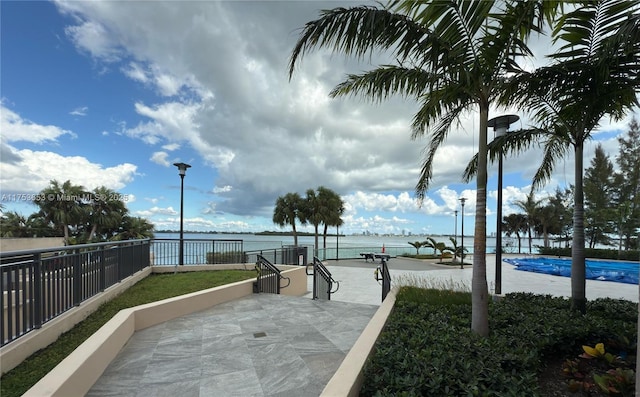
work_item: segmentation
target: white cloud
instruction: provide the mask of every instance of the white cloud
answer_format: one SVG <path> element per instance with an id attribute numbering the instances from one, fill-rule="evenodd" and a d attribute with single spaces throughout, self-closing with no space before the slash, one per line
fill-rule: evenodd
<path id="1" fill-rule="evenodd" d="M 61 182 L 69 180 L 90 190 L 100 186 L 104 186 L 117 191 L 133 181 L 137 168 L 134 164 L 125 163 L 110 167 L 104 167 L 99 164 L 93 163 L 83 156 L 64 156 L 48 151 L 34 151 L 26 149 L 13 151 L 15 155 L 19 157 L 20 161 L 10 164 L 5 162 L 4 157 L 1 164 L 2 172 L 0 179 L 0 184 L 5 192 L 14 192 L 33 193 L 38 192 L 47 186 L 52 179 Z"/>
<path id="2" fill-rule="evenodd" d="M 156 215 L 170 215 L 174 216 L 179 214 L 179 212 L 175 210 L 171 207 L 163 208 L 155 206 L 145 211 L 137 211 L 135 212 L 136 216 L 139 216 L 148 218 L 152 217 Z"/>
<path id="3" fill-rule="evenodd" d="M 86 116 L 88 111 L 88 107 L 86 106 L 82 106 L 84 107 L 80 107 L 76 108 L 69 113 L 69 114 L 77 116 Z"/>
<path id="4" fill-rule="evenodd" d="M 22 142 L 41 143 L 55 141 L 59 138 L 65 135 L 75 138 L 76 136 L 72 131 L 66 130 L 56 126 L 37 124 L 31 121 L 24 119 L 18 114 L 4 106 L 0 106 L 0 131 L 3 131 L 0 135 L 2 142 Z"/>
<path id="5" fill-rule="evenodd" d="M 87 52 L 92 56 L 108 62 L 114 62 L 121 58 L 121 52 L 117 45 L 117 43 L 113 38 L 113 34 L 106 29 L 105 26 L 94 21 L 86 21 L 78 25 L 68 26 L 64 31 L 77 47 Z"/>
<path id="6" fill-rule="evenodd" d="M 170 162 L 166 159 L 168 158 L 168 153 L 164 152 L 154 152 L 149 160 L 157 164 L 165 166 L 169 166 Z"/>
<path id="7" fill-rule="evenodd" d="M 194 149 L 204 165 L 212 168 L 216 179 L 203 182 L 202 192 L 215 195 L 214 213 L 268 216 L 276 198 L 288 192 L 300 192 L 323 184 L 345 196 L 349 221 L 359 228 L 369 225 L 383 226 L 391 218 L 375 219 L 368 213 L 378 211 L 397 215 L 448 215 L 460 207 L 459 197 L 466 197 L 465 213 L 471 218 L 475 210 L 476 192 L 472 188 L 458 194 L 462 173 L 468 161 L 477 151 L 477 117 L 475 113 L 464 116 L 453 129 L 435 157 L 431 188 L 421 207 L 417 206 L 412 193 L 419 175 L 427 136 L 411 142 L 410 120 L 417 109 L 415 101 L 396 98 L 373 105 L 356 98 L 330 99 L 327 93 L 349 73 L 358 73 L 386 60 L 384 54 L 375 54 L 360 63 L 321 50 L 307 55 L 289 81 L 287 63 L 300 28 L 307 22 L 318 17 L 318 9 L 342 5 L 346 3 L 287 2 L 163 2 L 161 7 L 152 2 L 57 2 L 58 9 L 75 17 L 74 26 L 67 27 L 67 33 L 77 47 L 99 61 L 114 62 L 122 59 L 116 70 L 160 98 L 134 97 L 136 120 L 124 124 L 119 133 L 155 146 L 150 161 L 166 166 L 170 164 L 168 152 Z M 541 149 L 505 158 L 504 171 L 530 181 L 539 163 Z M 557 168 L 551 180 L 571 183 L 573 178 L 573 159 L 567 158 Z M 57 138 L 64 130 L 47 132 Z M 527 115 L 522 115 L 521 126 L 527 126 Z M 607 143 L 613 150 L 615 142 L 610 139 Z"/>

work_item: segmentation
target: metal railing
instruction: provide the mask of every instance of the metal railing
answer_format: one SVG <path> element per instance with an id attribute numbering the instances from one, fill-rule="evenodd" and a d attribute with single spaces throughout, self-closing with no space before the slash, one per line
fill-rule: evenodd
<path id="1" fill-rule="evenodd" d="M 245 252 L 245 263 L 254 263 L 258 261 L 258 257 L 261 256 L 272 263 L 276 263 L 288 265 L 296 265 L 303 266 L 307 264 L 308 246 L 285 246 L 272 249 L 265 249 Z"/>
<path id="2" fill-rule="evenodd" d="M 323 249 L 325 248 L 319 248 L 316 256 L 322 260 L 359 259 L 361 258 L 360 253 L 363 252 L 371 252 L 380 253 L 383 247 L 363 246 L 355 246 L 343 247 L 341 246 L 338 250 L 334 247 Z M 384 251 L 392 257 L 415 254 L 415 248 L 409 246 L 405 247 L 387 246 Z"/>
<path id="3" fill-rule="evenodd" d="M 382 301 L 384 301 L 391 288 L 391 279 L 387 264 L 385 258 L 381 258 L 381 263 L 376 269 L 375 273 L 375 277 L 377 281 L 382 281 Z"/>
<path id="4" fill-rule="evenodd" d="M 219 240 L 203 239 L 183 239 L 184 251 L 184 265 L 248 263 L 243 248 L 243 240 L 237 240 L 223 239 Z M 180 239 L 152 239 L 153 265 L 178 265 L 180 257 Z"/>
<path id="5" fill-rule="evenodd" d="M 261 255 L 257 255 L 256 268 L 258 274 L 255 293 L 270 293 L 279 294 L 281 289 L 289 286 L 290 282 L 289 278 L 281 275 L 281 271 L 274 265 Z M 283 286 L 281 284 L 281 280 L 287 279 L 287 284 Z"/>
<path id="6" fill-rule="evenodd" d="M 5 252 L 0 252 L 0 305 L 3 311 L 0 321 L 0 345 L 4 345 L 33 330 L 39 328 L 45 323 L 103 291 L 107 288 L 150 265 L 150 239 L 78 245 L 46 249 Z"/>
<path id="7" fill-rule="evenodd" d="M 333 279 L 331 274 L 324 264 L 315 256 L 312 264 L 307 265 L 306 274 L 313 276 L 313 286 L 312 299 L 329 300 L 331 299 L 331 295 L 339 290 L 339 282 Z M 312 267 L 312 273 L 309 273 L 309 267 Z M 334 283 L 337 287 L 333 290 Z"/>

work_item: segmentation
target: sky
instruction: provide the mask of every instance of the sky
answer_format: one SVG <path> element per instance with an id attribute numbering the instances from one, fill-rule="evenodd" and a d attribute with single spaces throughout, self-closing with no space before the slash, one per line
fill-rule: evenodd
<path id="1" fill-rule="evenodd" d="M 91 190 L 101 185 L 120 193 L 131 214 L 149 219 L 158 230 L 178 230 L 180 218 L 180 178 L 174 162 L 190 163 L 184 181 L 184 229 L 188 231 L 255 232 L 267 230 L 287 231 L 271 221 L 277 197 L 324 186 L 340 194 L 346 204 L 340 233 L 360 233 L 432 235 L 460 233 L 462 214 L 459 198 L 466 197 L 464 220 L 466 233 L 473 231 L 476 196 L 475 181 L 462 183 L 463 168 L 477 150 L 477 113 L 467 113 L 453 129 L 435 157 L 433 181 L 421 206 L 414 197 L 427 139 L 411 140 L 410 120 L 418 108 L 413 100 L 397 98 L 374 104 L 358 98 L 330 98 L 328 93 L 349 74 L 375 68 L 385 53 L 360 62 L 320 49 L 305 56 L 289 80 L 288 61 L 304 23 L 318 18 L 321 9 L 372 3 L 364 1 L 59 1 L 1 1 L 0 6 L 1 30 L 0 79 L 0 199 L 5 211 L 15 211 L 27 216 L 38 209 L 28 201 L 53 181 L 67 181 Z M 526 199 L 542 151 L 532 150 L 504 161 L 503 215 L 518 211 L 513 202 Z M 613 161 L 618 153 L 617 136 L 625 132 L 633 114 L 620 121 L 605 120 L 584 149 L 587 168 L 599 143 Z M 573 158 L 560 162 L 548 184 L 536 194 L 540 199 L 573 182 Z M 488 171 L 487 234 L 495 232 L 497 177 L 495 164 Z M 549 41 L 540 36 L 530 47 L 541 57 L 528 61 L 532 66 L 544 63 Z M 526 114 L 511 129 L 529 127 Z M 513 113 L 507 109 L 493 109 L 490 117 Z"/>

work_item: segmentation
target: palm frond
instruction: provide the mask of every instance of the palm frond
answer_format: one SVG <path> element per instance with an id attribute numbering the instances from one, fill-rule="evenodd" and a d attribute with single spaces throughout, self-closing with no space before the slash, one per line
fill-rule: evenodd
<path id="1" fill-rule="evenodd" d="M 335 53 L 341 53 L 348 56 L 352 55 L 359 59 L 363 58 L 366 54 L 375 49 L 386 50 L 393 48 L 393 54 L 401 62 L 415 56 L 419 57 L 423 62 L 426 53 L 438 53 L 447 49 L 442 48 L 443 43 L 426 28 L 404 15 L 370 6 L 359 6 L 350 8 L 338 8 L 330 10 L 323 10 L 319 19 L 307 23 L 302 29 L 302 33 L 293 50 L 289 64 L 289 73 L 290 79 L 293 74 L 297 60 L 302 57 L 313 48 L 325 47 L 330 49 Z"/>
<path id="2" fill-rule="evenodd" d="M 389 65 L 382 65 L 375 69 L 358 75 L 352 74 L 348 75 L 346 80 L 336 86 L 329 94 L 331 97 L 346 96 L 344 95 L 361 96 L 376 101 L 382 101 L 391 95 L 398 94 L 407 97 L 419 97 L 427 87 L 434 85 L 440 77 L 423 69 L 411 68 L 406 68 L 401 66 Z"/>

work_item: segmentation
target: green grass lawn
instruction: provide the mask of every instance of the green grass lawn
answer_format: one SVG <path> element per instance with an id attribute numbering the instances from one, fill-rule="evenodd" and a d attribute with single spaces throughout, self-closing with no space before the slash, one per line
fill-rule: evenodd
<path id="1" fill-rule="evenodd" d="M 93 313 L 67 333 L 62 334 L 57 341 L 46 348 L 35 353 L 14 369 L 3 375 L 0 381 L 0 395 L 3 397 L 20 396 L 35 384 L 67 356 L 121 310 L 143 304 L 252 278 L 256 276 L 255 271 L 233 270 L 221 270 L 217 271 L 153 275 L 147 277 L 110 301 L 103 304 Z"/>

